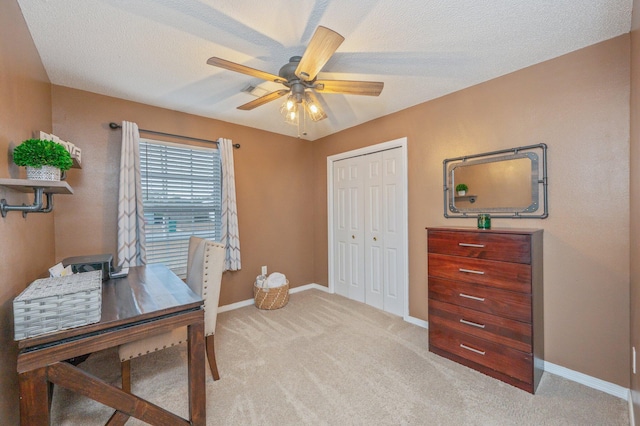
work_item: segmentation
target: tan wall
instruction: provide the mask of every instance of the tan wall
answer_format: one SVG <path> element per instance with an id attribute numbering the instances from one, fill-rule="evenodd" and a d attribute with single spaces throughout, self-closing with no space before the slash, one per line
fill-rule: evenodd
<path id="1" fill-rule="evenodd" d="M 630 345 L 636 348 L 638 360 L 640 361 L 640 262 L 637 261 L 640 257 L 640 0 L 633 0 L 633 14 L 631 38 L 631 102 L 630 125 L 630 232 L 630 275 Z M 636 374 L 630 373 L 630 385 L 633 403 L 634 414 L 636 421 L 640 423 L 640 363 Z"/>
<path id="2" fill-rule="evenodd" d="M 315 184 L 316 282 L 327 284 L 327 231 L 326 156 L 406 136 L 408 141 L 409 241 L 409 279 L 410 315 L 427 320 L 426 246 L 425 226 L 474 226 L 474 219 L 445 219 L 443 215 L 442 184 L 442 160 L 448 158 L 543 142 L 549 145 L 549 218 L 544 220 L 494 219 L 492 227 L 544 228 L 545 355 L 547 361 L 624 386 L 628 386 L 629 294 L 629 162 L 629 37 L 625 35 L 370 122 L 314 142 Z"/>
<path id="3" fill-rule="evenodd" d="M 120 133 L 107 129 L 108 121 L 136 120 L 141 127 L 205 138 L 227 137 L 243 145 L 235 154 L 243 271 L 225 274 L 221 305 L 251 298 L 251 284 L 262 263 L 288 274 L 293 286 L 314 282 L 327 284 L 326 156 L 401 137 L 408 136 L 410 315 L 427 319 L 426 246 L 424 227 L 435 225 L 474 225 L 473 221 L 443 218 L 441 168 L 443 158 L 541 142 L 549 144 L 550 218 L 545 220 L 493 220 L 493 227 L 544 227 L 546 360 L 624 386 L 629 386 L 629 270 L 631 275 L 633 345 L 640 346 L 639 267 L 629 263 L 630 238 L 632 259 L 637 258 L 640 236 L 638 217 L 639 130 L 631 129 L 631 171 L 627 158 L 629 147 L 629 36 L 623 36 L 406 110 L 311 143 L 235 125 L 61 87 L 50 87 L 16 1 L 0 2 L 0 38 L 11 43 L 0 43 L 0 150 L 0 177 L 22 177 L 24 172 L 10 164 L 9 150 L 37 130 L 51 131 L 83 148 L 83 169 L 69 172 L 69 182 L 76 190 L 74 196 L 58 196 L 53 214 L 29 215 L 26 220 L 17 212 L 0 219 L 0 322 L 0 343 L 4 347 L 0 363 L 0 418 L 4 424 L 17 424 L 17 383 L 11 307 L 12 298 L 56 260 L 76 254 L 115 252 L 115 216 Z M 638 120 L 638 67 L 633 67 L 632 118 Z M 28 197 L 0 187 L 0 197 L 16 203 L 30 202 Z M 640 55 L 635 31 L 631 39 L 633 64 Z M 631 204 L 631 233 L 629 226 L 629 191 L 636 196 Z M 637 399 L 639 386 L 637 376 L 630 380 Z"/>
<path id="4" fill-rule="evenodd" d="M 71 141 L 82 149 L 82 170 L 70 170 L 68 180 L 75 192 L 73 196 L 60 196 L 56 201 L 56 259 L 85 254 L 116 253 L 117 190 L 121 132 L 109 130 L 108 123 L 112 121 L 119 123 L 123 120 L 136 122 L 140 128 L 206 139 L 229 138 L 242 145 L 234 154 L 242 267 L 241 271 L 224 273 L 220 303 L 224 305 L 253 298 L 252 285 L 262 265 L 267 265 L 270 272 L 279 271 L 285 274 L 293 287 L 313 282 L 313 230 L 308 221 L 313 215 L 312 191 L 311 144 L 288 137 L 214 120 L 58 86 L 53 86 L 53 132 L 62 139 Z"/>
<path id="5" fill-rule="evenodd" d="M 0 2 L 0 80 L 0 178 L 24 178 L 26 173 L 11 162 L 10 151 L 23 140 L 32 137 L 35 130 L 51 131 L 51 96 L 50 85 L 16 0 Z M 30 214 L 25 220 L 19 212 L 12 212 L 0 220 L 0 344 L 1 349 L 0 364 L 0 421 L 3 425 L 18 424 L 19 420 L 17 377 L 16 368 L 17 345 L 13 340 L 13 320 L 12 301 L 28 284 L 46 272 L 54 258 L 54 223 L 52 214 Z M 10 204 L 32 203 L 32 197 L 0 187 L 0 198 L 6 198 Z"/>

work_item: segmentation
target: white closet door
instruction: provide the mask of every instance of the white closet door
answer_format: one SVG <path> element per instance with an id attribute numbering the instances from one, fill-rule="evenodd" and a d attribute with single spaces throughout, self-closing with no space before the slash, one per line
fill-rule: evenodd
<path id="1" fill-rule="evenodd" d="M 355 157 L 334 162 L 334 239 L 335 291 L 339 294 L 361 302 L 365 301 L 364 244 L 364 200 L 363 189 L 364 181 L 361 166 L 363 157 Z"/>
<path id="2" fill-rule="evenodd" d="M 404 292 L 405 286 L 403 268 L 405 260 L 405 221 L 406 215 L 404 210 L 406 203 L 404 199 L 405 192 L 403 188 L 404 176 L 402 154 L 401 149 L 397 148 L 382 152 L 382 179 L 383 183 L 382 198 L 382 225 L 381 229 L 383 244 L 383 268 L 384 310 L 397 315 L 403 315 L 404 309 Z"/>
<path id="3" fill-rule="evenodd" d="M 400 316 L 404 315 L 404 280 L 403 265 L 405 261 L 405 209 L 402 152 L 400 147 L 361 156 L 335 161 L 333 166 L 334 228 L 334 280 L 336 293 Z"/>
<path id="4" fill-rule="evenodd" d="M 384 239 L 384 220 L 383 216 L 384 208 L 383 159 L 383 152 L 378 152 L 361 157 L 364 161 L 363 167 L 366 173 L 364 185 L 365 227 L 364 245 L 365 253 L 365 303 L 380 309 L 384 309 Z"/>

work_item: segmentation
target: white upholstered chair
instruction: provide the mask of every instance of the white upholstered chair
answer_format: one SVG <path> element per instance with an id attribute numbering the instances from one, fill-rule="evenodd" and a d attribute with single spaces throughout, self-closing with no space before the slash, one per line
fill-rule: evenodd
<path id="1" fill-rule="evenodd" d="M 214 350 L 214 339 L 222 273 L 224 268 L 225 250 L 223 245 L 215 242 L 192 236 L 189 241 L 189 245 L 186 282 L 193 291 L 204 299 L 206 352 L 214 381 L 219 379 Z M 170 332 L 151 336 L 147 338 L 119 346 L 119 357 L 121 361 L 122 381 L 122 389 L 129 393 L 131 389 L 131 382 L 130 363 L 131 359 L 187 341 L 187 327 L 181 327 Z"/>

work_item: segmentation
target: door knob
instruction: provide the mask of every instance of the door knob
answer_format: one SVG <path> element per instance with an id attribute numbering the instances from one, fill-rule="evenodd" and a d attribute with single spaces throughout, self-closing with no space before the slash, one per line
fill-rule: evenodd
<path id="1" fill-rule="evenodd" d="M 352 235 L 352 239 L 355 239 L 355 235 Z"/>
<path id="2" fill-rule="evenodd" d="M 377 241 L 377 237 L 373 237 L 373 240 L 376 241 Z"/>

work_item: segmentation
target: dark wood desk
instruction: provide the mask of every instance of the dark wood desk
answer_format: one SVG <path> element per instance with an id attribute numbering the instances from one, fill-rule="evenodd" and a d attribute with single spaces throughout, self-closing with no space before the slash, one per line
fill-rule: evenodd
<path id="1" fill-rule="evenodd" d="M 49 333 L 19 341 L 20 351 L 17 362 L 17 370 L 19 374 L 21 425 L 49 425 L 49 382 L 69 389 L 117 410 L 107 424 L 112 425 L 123 425 L 130 416 L 154 425 L 206 425 L 204 320 L 203 301 L 187 285 L 165 266 L 158 264 L 131 268 L 128 277 L 107 281 L 103 284 L 101 320 L 97 323 L 66 330 Z M 188 368 L 189 420 L 184 419 L 132 394 L 127 393 L 63 361 L 68 359 L 140 339 L 150 335 L 168 331 L 181 326 L 188 326 Z"/>

